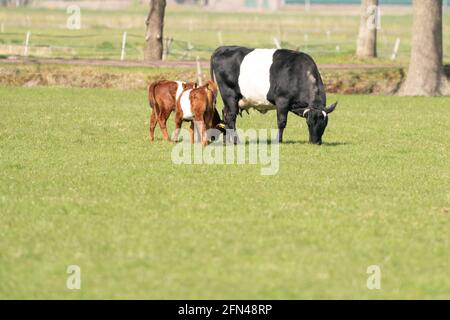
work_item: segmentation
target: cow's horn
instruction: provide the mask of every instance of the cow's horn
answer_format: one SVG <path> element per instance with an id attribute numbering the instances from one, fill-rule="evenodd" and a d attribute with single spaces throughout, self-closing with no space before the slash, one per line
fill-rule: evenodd
<path id="1" fill-rule="evenodd" d="M 307 110 L 306 108 L 303 112 L 303 116 L 307 116 L 305 115 L 310 111 L 309 107 Z"/>
<path id="2" fill-rule="evenodd" d="M 327 117 L 327 113 L 324 111 L 322 111 L 322 113 L 325 119 Z"/>

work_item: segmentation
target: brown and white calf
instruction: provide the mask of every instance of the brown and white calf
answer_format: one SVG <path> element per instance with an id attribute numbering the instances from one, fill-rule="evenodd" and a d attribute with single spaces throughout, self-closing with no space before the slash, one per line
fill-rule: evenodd
<path id="1" fill-rule="evenodd" d="M 172 112 L 176 110 L 176 103 L 182 92 L 187 89 L 192 89 L 197 87 L 196 83 L 189 82 L 175 81 L 162 80 L 151 83 L 148 88 L 148 98 L 150 106 L 152 109 L 152 113 L 150 119 L 149 137 L 150 141 L 154 141 L 154 134 L 156 123 L 159 123 L 163 136 L 164 140 L 169 141 L 169 136 L 166 125 L 167 120 Z"/>
<path id="2" fill-rule="evenodd" d="M 207 130 L 212 129 L 218 129 L 223 132 L 224 127 L 217 110 L 215 107 L 218 90 L 216 84 L 212 81 L 208 81 L 205 85 L 196 88 L 184 90 L 177 101 L 175 120 L 175 131 L 173 139 L 176 143 L 183 120 L 191 122 L 190 131 L 190 142 L 194 144 L 194 135 L 195 125 L 197 125 L 201 135 L 201 142 L 204 146 L 208 144 L 208 138 L 206 134 Z"/>

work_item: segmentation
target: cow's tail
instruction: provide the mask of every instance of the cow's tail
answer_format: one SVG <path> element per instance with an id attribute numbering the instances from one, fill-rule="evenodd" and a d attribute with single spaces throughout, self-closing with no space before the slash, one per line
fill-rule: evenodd
<path id="1" fill-rule="evenodd" d="M 210 63 L 210 76 L 212 81 L 216 83 L 217 83 L 215 75 L 213 66 L 213 62 L 214 54 L 211 56 Z"/>

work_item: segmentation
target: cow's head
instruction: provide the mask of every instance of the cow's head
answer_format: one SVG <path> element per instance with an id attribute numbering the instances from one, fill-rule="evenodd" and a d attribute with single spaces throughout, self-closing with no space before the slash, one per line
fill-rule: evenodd
<path id="1" fill-rule="evenodd" d="M 327 108 L 305 108 L 301 114 L 301 116 L 305 118 L 308 126 L 309 132 L 309 142 L 313 144 L 322 145 L 322 136 L 328 123 L 328 115 L 335 110 L 336 106 L 337 106 L 337 102 Z"/>

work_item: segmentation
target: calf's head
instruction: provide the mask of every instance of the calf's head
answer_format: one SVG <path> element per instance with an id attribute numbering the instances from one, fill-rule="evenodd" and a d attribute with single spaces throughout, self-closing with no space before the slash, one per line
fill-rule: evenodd
<path id="1" fill-rule="evenodd" d="M 182 83 L 183 90 L 185 90 L 194 89 L 198 87 L 198 84 L 193 82 L 186 82 Z"/>
<path id="2" fill-rule="evenodd" d="M 337 106 L 337 102 L 327 108 L 305 108 L 301 114 L 301 116 L 305 118 L 308 126 L 309 134 L 309 142 L 313 144 L 322 145 L 322 137 L 328 123 L 328 115 L 335 110 L 336 106 Z"/>

